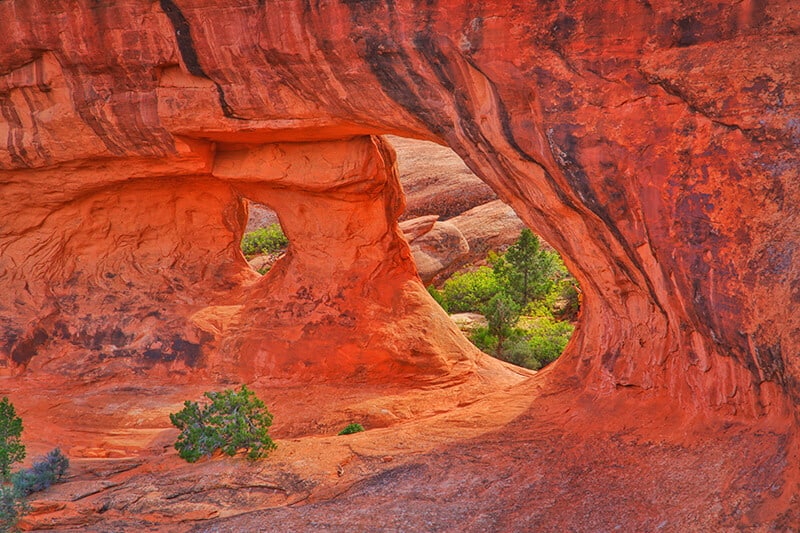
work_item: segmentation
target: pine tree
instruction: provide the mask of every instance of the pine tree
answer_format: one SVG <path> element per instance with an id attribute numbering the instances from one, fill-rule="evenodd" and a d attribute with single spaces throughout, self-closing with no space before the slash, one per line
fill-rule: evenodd
<path id="1" fill-rule="evenodd" d="M 0 473 L 4 481 L 9 481 L 11 474 L 11 466 L 15 463 L 20 462 L 25 459 L 26 453 L 25 447 L 21 442 L 21 434 L 23 430 L 22 419 L 16 415 L 15 409 L 6 396 L 0 402 Z"/>
<path id="2" fill-rule="evenodd" d="M 553 255 L 541 249 L 538 237 L 528 228 L 524 228 L 519 238 L 507 251 L 504 257 L 505 264 L 500 264 L 494 269 L 502 275 L 508 293 L 512 296 L 519 306 L 524 308 L 529 302 L 545 295 L 548 291 L 552 283 L 551 276 L 555 267 Z"/>
<path id="3" fill-rule="evenodd" d="M 507 294 L 501 293 L 492 298 L 490 301 L 482 310 L 487 319 L 489 333 L 497 338 L 496 356 L 502 359 L 505 341 L 513 334 L 515 326 L 520 316 L 520 307 Z"/>
<path id="4" fill-rule="evenodd" d="M 205 392 L 205 396 L 211 403 L 199 406 L 197 402 L 185 401 L 183 410 L 169 415 L 172 422 L 181 432 L 174 446 L 181 457 L 189 462 L 194 462 L 204 455 L 211 456 L 217 449 L 232 457 L 239 450 L 247 450 L 247 458 L 253 460 L 264 457 L 277 447 L 268 434 L 268 429 L 272 423 L 273 415 L 269 413 L 264 403 L 243 384 L 239 391 L 227 389 L 221 392 Z"/>

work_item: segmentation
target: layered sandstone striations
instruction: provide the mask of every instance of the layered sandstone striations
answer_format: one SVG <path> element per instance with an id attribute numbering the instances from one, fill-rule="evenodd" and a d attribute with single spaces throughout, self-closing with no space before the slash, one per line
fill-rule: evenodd
<path id="1" fill-rule="evenodd" d="M 658 1 L 553 2 L 287 2 L 172 0 L 104 3 L 13 0 L 0 4 L 0 109 L 2 226 L 0 236 L 0 291 L 0 346 L 8 372 L 107 373 L 133 368 L 152 377 L 165 370 L 192 373 L 195 364 L 222 369 L 233 360 L 243 374 L 273 371 L 259 347 L 287 308 L 314 331 L 349 335 L 334 318 L 333 284 L 343 284 L 343 298 L 362 297 L 356 347 L 338 355 L 348 372 L 375 361 L 382 375 L 408 363 L 417 376 L 446 376 L 455 367 L 479 365 L 480 355 L 458 353 L 464 342 L 454 339 L 443 355 L 400 317 L 430 307 L 389 221 L 398 215 L 389 184 L 368 194 L 346 180 L 316 190 L 316 166 L 294 159 L 275 207 L 298 220 L 293 245 L 300 247 L 273 275 L 256 282 L 236 247 L 245 221 L 242 180 L 255 188 L 285 162 L 276 143 L 343 141 L 365 135 L 389 133 L 446 143 L 561 254 L 584 290 L 584 309 L 573 341 L 544 384 L 569 396 L 572 411 L 552 418 L 591 415 L 602 404 L 575 400 L 580 391 L 620 408 L 619 429 L 642 424 L 624 408 L 645 400 L 664 412 L 687 411 L 721 423 L 731 417 L 751 422 L 766 414 L 783 431 L 782 464 L 796 464 L 791 453 L 800 389 L 800 315 L 798 129 L 800 14 L 791 1 L 721 3 Z M 755 468 L 716 485 L 721 493 L 751 486 L 746 510 L 721 517 L 715 525 L 772 521 L 781 528 L 796 519 L 796 480 L 779 465 L 769 472 Z M 366 233 L 380 237 L 364 248 L 337 247 L 345 259 L 313 271 L 322 249 L 310 238 L 322 212 L 331 217 L 336 238 Z M 232 152 L 261 159 L 261 172 L 218 172 Z M 397 352 L 368 337 L 371 320 L 403 339 Z M 371 306 L 373 280 L 388 289 L 375 303 L 394 315 L 383 323 Z M 315 309 L 308 311 L 298 291 L 307 267 Z M 304 341 L 303 332 L 278 329 L 280 342 Z M 275 358 L 279 372 L 300 364 L 288 355 Z M 273 313 L 261 323 L 241 312 L 248 309 Z M 643 448 L 629 459 L 646 474 Z M 356 225 L 347 225 L 349 210 L 363 214 Z M 281 304 L 266 301 L 271 283 Z M 425 349 L 404 355 L 405 345 Z"/>

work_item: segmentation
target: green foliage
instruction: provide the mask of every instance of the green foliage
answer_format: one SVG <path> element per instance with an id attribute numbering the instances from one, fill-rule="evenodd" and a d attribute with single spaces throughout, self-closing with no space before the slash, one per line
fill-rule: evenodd
<path id="1" fill-rule="evenodd" d="M 501 359 L 527 368 L 538 369 L 550 363 L 560 355 L 575 328 L 567 321 L 576 319 L 580 304 L 580 289 L 556 252 L 543 249 L 538 238 L 529 229 L 524 229 L 519 238 L 504 254 L 490 252 L 487 258 L 491 267 L 481 267 L 474 271 L 456 274 L 446 281 L 441 291 L 432 286 L 427 290 L 447 312 L 479 312 L 487 318 L 488 326 L 475 329 L 471 335 L 472 342 L 483 351 Z"/>
<path id="2" fill-rule="evenodd" d="M 488 323 L 488 333 L 497 339 L 495 351 L 496 356 L 502 358 L 505 341 L 512 335 L 514 326 L 515 326 L 520 316 L 520 307 L 509 295 L 504 292 L 500 292 L 493 297 L 481 310 Z"/>
<path id="3" fill-rule="evenodd" d="M 13 485 L 0 485 L 0 532 L 6 532 L 17 531 L 17 522 L 29 511 L 29 507 L 22 494 Z"/>
<path id="4" fill-rule="evenodd" d="M 455 274 L 445 282 L 442 289 L 444 308 L 450 313 L 468 312 L 472 311 L 477 312 L 503 289 L 496 278 L 492 269 L 488 267 L 481 267 L 474 271 Z"/>
<path id="5" fill-rule="evenodd" d="M 358 423 L 350 423 L 343 429 L 337 435 L 347 435 L 351 434 L 365 431 L 364 427 Z"/>
<path id="6" fill-rule="evenodd" d="M 559 298 L 554 305 L 554 313 L 559 319 L 567 321 L 576 321 L 580 310 L 581 294 L 580 289 L 576 281 L 569 276 L 559 282 L 558 287 Z"/>
<path id="7" fill-rule="evenodd" d="M 476 329 L 471 336 L 471 341 L 481 350 L 498 358 L 516 365 L 534 370 L 538 370 L 557 359 L 562 353 L 574 330 L 574 326 L 570 323 L 545 316 L 546 317 L 522 317 L 518 322 L 516 327 L 507 332 L 501 346 L 497 335 L 492 334 L 489 328 L 485 327 Z"/>
<path id="8" fill-rule="evenodd" d="M 426 288 L 428 292 L 431 296 L 441 307 L 446 309 L 446 300 L 443 292 L 438 290 L 434 285 L 430 285 Z"/>
<path id="9" fill-rule="evenodd" d="M 563 313 L 566 318 L 574 318 L 577 314 L 578 301 L 575 281 L 569 274 L 561 259 L 556 252 L 542 249 L 538 238 L 527 227 L 504 255 L 490 252 L 487 259 L 492 268 L 484 266 L 469 272 L 456 273 L 444 283 L 441 292 L 432 286 L 427 289 L 434 299 L 449 313 L 470 312 L 483 313 L 484 309 L 496 295 L 503 293 L 512 298 L 520 309 L 529 314 L 544 314 Z"/>
<path id="10" fill-rule="evenodd" d="M 228 456 L 233 456 L 239 450 L 247 450 L 247 459 L 254 460 L 267 456 L 270 451 L 276 449 L 276 445 L 267 433 L 273 418 L 262 401 L 243 384 L 239 391 L 227 389 L 221 392 L 207 392 L 203 394 L 211 403 L 201 406 L 196 402 L 186 401 L 182 410 L 177 413 L 170 414 L 170 420 L 181 432 L 175 444 L 181 458 L 193 463 L 204 455 L 209 456 L 219 449 Z"/>
<path id="11" fill-rule="evenodd" d="M 550 292 L 560 279 L 568 275 L 563 263 L 557 253 L 541 249 L 539 239 L 529 229 L 525 228 L 518 239 L 507 251 L 504 255 L 496 258 L 493 263 L 493 269 L 496 277 L 506 293 L 513 297 L 517 304 L 523 308 L 533 301 L 542 299 Z"/>
<path id="12" fill-rule="evenodd" d="M 540 366 L 544 366 L 556 360 L 562 353 L 571 337 L 575 327 L 570 323 L 566 321 L 560 321 L 541 316 L 536 322 L 534 326 L 527 329 L 528 341 L 532 349 L 533 358 L 540 363 Z"/>
<path id="13" fill-rule="evenodd" d="M 8 480 L 11 474 L 11 465 L 24 460 L 26 453 L 25 448 L 21 441 L 20 437 L 23 430 L 22 419 L 16 415 L 14 407 L 5 396 L 0 403 L 0 470 L 3 480 Z"/>
<path id="14" fill-rule="evenodd" d="M 63 455 L 59 448 L 55 448 L 39 461 L 34 462 L 31 468 L 22 470 L 15 473 L 12 477 L 13 484 L 20 495 L 26 496 L 34 492 L 44 490 L 48 488 L 53 484 L 59 482 L 64 476 L 69 466 L 69 461 L 67 457 Z"/>
<path id="15" fill-rule="evenodd" d="M 535 358 L 529 339 L 522 330 L 516 330 L 513 336 L 508 340 L 504 351 L 498 358 L 521 367 L 537 370 L 543 366 L 542 363 Z"/>
<path id="16" fill-rule="evenodd" d="M 471 342 L 483 352 L 489 354 L 496 356 L 497 342 L 498 342 L 497 337 L 491 334 L 488 327 L 477 327 L 472 333 L 470 337 Z"/>
<path id="17" fill-rule="evenodd" d="M 245 234 L 241 244 L 242 251 L 245 256 L 252 256 L 267 253 L 276 253 L 286 248 L 289 242 L 282 230 L 280 225 L 276 223 Z"/>

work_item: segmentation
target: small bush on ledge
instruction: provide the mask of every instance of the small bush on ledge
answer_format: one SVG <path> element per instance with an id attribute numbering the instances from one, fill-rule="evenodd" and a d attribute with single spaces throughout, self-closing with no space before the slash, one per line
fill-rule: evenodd
<path id="1" fill-rule="evenodd" d="M 19 521 L 30 509 L 25 497 L 35 492 L 47 489 L 53 484 L 62 480 L 69 466 L 69 459 L 57 448 L 48 453 L 45 457 L 34 462 L 31 468 L 23 469 L 12 474 L 10 466 L 25 459 L 26 450 L 21 440 L 21 434 L 23 430 L 22 419 L 17 415 L 14 407 L 5 396 L 0 402 L 0 532 L 18 531 L 17 525 Z"/>
<path id="2" fill-rule="evenodd" d="M 364 427 L 358 423 L 350 423 L 343 429 L 337 435 L 347 435 L 351 434 L 365 431 Z"/>
<path id="3" fill-rule="evenodd" d="M 0 532 L 18 531 L 17 524 L 22 517 L 29 512 L 30 508 L 26 501 L 24 496 L 12 485 L 0 485 Z"/>
<path id="4" fill-rule="evenodd" d="M 62 480 L 69 466 L 69 461 L 67 457 L 63 455 L 59 447 L 51 451 L 43 458 L 35 462 L 31 468 L 20 470 L 12 476 L 13 486 L 24 496 L 49 488 L 52 485 Z"/>
<path id="5" fill-rule="evenodd" d="M 175 444 L 179 456 L 192 464 L 204 455 L 210 456 L 217 450 L 221 450 L 225 455 L 232 456 L 239 450 L 246 450 L 248 459 L 255 460 L 266 456 L 277 447 L 268 434 L 273 418 L 262 401 L 243 384 L 239 391 L 227 389 L 221 392 L 207 392 L 203 395 L 211 402 L 201 406 L 196 402 L 186 401 L 182 410 L 177 413 L 170 414 L 170 420 L 181 432 Z"/>

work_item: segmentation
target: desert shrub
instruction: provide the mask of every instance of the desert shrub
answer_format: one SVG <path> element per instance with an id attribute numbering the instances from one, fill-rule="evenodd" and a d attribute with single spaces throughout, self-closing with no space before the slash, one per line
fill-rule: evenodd
<path id="1" fill-rule="evenodd" d="M 243 254 L 247 256 L 252 256 L 267 253 L 276 253 L 286 248 L 289 242 L 280 225 L 276 223 L 245 234 L 242 241 L 241 246 Z"/>
<path id="2" fill-rule="evenodd" d="M 574 326 L 568 322 L 557 320 L 551 317 L 523 317 L 517 322 L 516 327 L 506 331 L 503 344 L 498 350 L 498 337 L 491 332 L 488 327 L 477 328 L 473 333 L 470 339 L 479 349 L 504 361 L 529 369 L 538 370 L 557 359 L 561 355 L 573 332 Z"/>
<path id="3" fill-rule="evenodd" d="M 526 328 L 526 332 L 532 351 L 533 358 L 538 362 L 540 366 L 545 366 L 554 361 L 560 356 L 567 344 L 574 330 L 574 326 L 570 322 L 556 320 L 548 317 L 538 317 Z"/>
<path id="4" fill-rule="evenodd" d="M 358 423 L 350 423 L 343 429 L 337 435 L 347 435 L 351 434 L 365 431 L 364 427 Z"/>
<path id="5" fill-rule="evenodd" d="M 495 356 L 503 358 L 503 353 L 505 341 L 512 335 L 515 326 L 520 316 L 520 308 L 514 300 L 504 292 L 500 292 L 490 299 L 491 300 L 481 308 L 482 313 L 487 319 L 489 333 L 496 338 Z"/>
<path id="6" fill-rule="evenodd" d="M 477 312 L 502 290 L 496 278 L 492 269 L 488 267 L 481 267 L 474 271 L 455 274 L 445 282 L 442 289 L 444 308 L 450 313 L 468 312 L 470 311 Z"/>
<path id="7" fill-rule="evenodd" d="M 488 327 L 477 327 L 472 333 L 470 337 L 471 342 L 482 351 L 491 355 L 495 355 L 497 346 L 497 337 L 491 334 Z"/>
<path id="8" fill-rule="evenodd" d="M 508 339 L 502 354 L 498 358 L 516 365 L 533 370 L 539 370 L 542 366 L 541 362 L 535 357 L 535 353 L 529 340 L 522 331 L 518 331 Z"/>
<path id="9" fill-rule="evenodd" d="M 13 485 L 21 495 L 26 496 L 32 493 L 46 489 L 63 478 L 69 466 L 69 461 L 67 457 L 63 455 L 59 448 L 55 448 L 39 461 L 34 462 L 31 468 L 22 470 L 16 473 L 12 477 Z"/>
<path id="10" fill-rule="evenodd" d="M 201 406 L 196 402 L 186 401 L 182 410 L 177 413 L 170 414 L 170 420 L 181 432 L 175 444 L 180 457 L 189 462 L 194 462 L 204 455 L 210 456 L 218 449 L 230 457 L 240 450 L 246 450 L 248 459 L 255 460 L 266 456 L 272 450 L 276 449 L 276 445 L 267 433 L 273 418 L 262 401 L 243 384 L 238 392 L 230 389 L 219 392 L 207 392 L 203 395 L 211 402 Z"/>
<path id="11" fill-rule="evenodd" d="M 23 430 L 22 419 L 16 415 L 14 407 L 5 396 L 0 403 L 0 474 L 4 480 L 8 480 L 11 474 L 11 466 L 15 463 L 22 461 L 26 455 L 25 447 L 21 442 L 21 434 Z"/>
<path id="12" fill-rule="evenodd" d="M 542 365 L 535 359 L 533 349 L 524 331 L 518 328 L 513 329 L 508 335 L 503 345 L 502 349 L 498 352 L 498 338 L 490 333 L 489 328 L 484 327 L 482 328 L 477 328 L 470 339 L 479 349 L 484 352 L 504 361 L 514 364 L 518 366 L 534 370 L 538 370 Z"/>
<path id="13" fill-rule="evenodd" d="M 17 531 L 17 524 L 21 517 L 28 512 L 29 507 L 22 494 L 12 485 L 2 485 L 0 488 L 0 531 L 3 532 Z"/>

